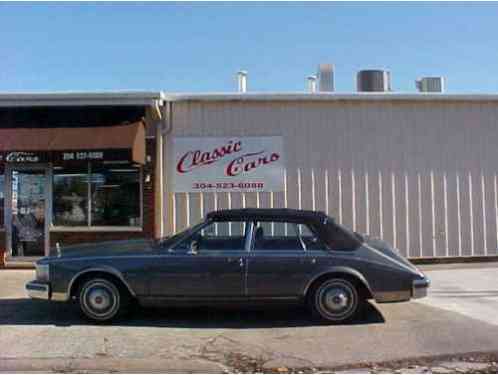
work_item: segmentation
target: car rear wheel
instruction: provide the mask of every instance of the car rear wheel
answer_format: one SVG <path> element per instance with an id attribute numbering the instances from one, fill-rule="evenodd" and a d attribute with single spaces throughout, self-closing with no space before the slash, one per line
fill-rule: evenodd
<path id="1" fill-rule="evenodd" d="M 123 310 L 125 305 L 126 297 L 115 283 L 105 278 L 94 278 L 85 282 L 80 289 L 79 294 L 79 301 L 80 309 L 86 317 L 94 321 L 101 322 L 107 322 L 117 317 Z"/>
<path id="2" fill-rule="evenodd" d="M 314 316 L 323 322 L 336 323 L 345 323 L 350 321 L 357 317 L 364 303 L 363 299 L 360 295 L 358 288 L 353 282 L 342 278 L 332 278 L 322 282 L 315 286 L 310 295 L 309 303 Z"/>

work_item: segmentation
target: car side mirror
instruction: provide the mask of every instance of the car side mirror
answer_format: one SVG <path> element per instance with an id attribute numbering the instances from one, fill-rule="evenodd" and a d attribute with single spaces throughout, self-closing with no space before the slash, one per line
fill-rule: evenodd
<path id="1" fill-rule="evenodd" d="M 190 248 L 187 254 L 192 255 L 197 255 L 199 250 L 199 245 L 198 241 L 194 240 L 190 243 Z"/>

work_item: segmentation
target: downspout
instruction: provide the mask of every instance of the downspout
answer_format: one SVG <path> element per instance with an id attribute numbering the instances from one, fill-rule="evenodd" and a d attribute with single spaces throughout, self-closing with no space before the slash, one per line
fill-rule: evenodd
<path id="1" fill-rule="evenodd" d="M 168 185 L 168 171 L 164 164 L 165 151 L 164 148 L 167 143 L 166 140 L 169 135 L 172 131 L 173 125 L 173 102 L 164 100 L 163 109 L 163 117 L 164 119 L 160 137 L 161 139 L 161 173 L 162 179 L 161 202 L 162 206 L 161 211 L 161 225 L 162 237 L 165 237 L 167 231 L 170 235 L 172 231 L 172 226 L 169 220 L 175 220 L 174 213 L 170 196 L 170 189 Z M 168 224 L 166 229 L 167 222 Z"/>

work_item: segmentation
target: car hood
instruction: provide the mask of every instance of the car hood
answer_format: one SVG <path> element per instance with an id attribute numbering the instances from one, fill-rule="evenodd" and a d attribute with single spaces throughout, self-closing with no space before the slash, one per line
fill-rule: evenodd
<path id="1" fill-rule="evenodd" d="M 57 259 L 66 258 L 97 257 L 113 256 L 114 257 L 136 255 L 143 255 L 144 253 L 151 252 L 155 249 L 155 241 L 146 239 L 139 239 L 135 240 L 129 240 L 111 241 L 63 246 L 65 245 L 60 245 L 60 251 L 53 247 L 50 252 L 51 256 L 47 258 L 59 258 Z"/>
<path id="2" fill-rule="evenodd" d="M 388 258 L 396 263 L 400 263 L 408 268 L 418 274 L 422 273 L 409 261 L 397 251 L 394 247 L 387 242 L 379 238 L 372 237 L 367 235 L 362 235 L 365 244 L 369 247 L 377 251 Z"/>

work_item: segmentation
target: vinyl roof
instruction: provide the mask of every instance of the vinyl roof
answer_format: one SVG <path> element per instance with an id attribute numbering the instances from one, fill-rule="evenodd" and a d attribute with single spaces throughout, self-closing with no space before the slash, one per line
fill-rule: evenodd
<path id="1" fill-rule="evenodd" d="M 327 216 L 324 212 L 292 209 L 278 208 L 246 208 L 244 209 L 232 209 L 213 211 L 207 214 L 207 218 L 218 221 L 241 220 L 256 220 L 260 219 L 273 220 L 287 220 L 291 221 L 294 220 L 317 221 L 323 221 Z"/>

